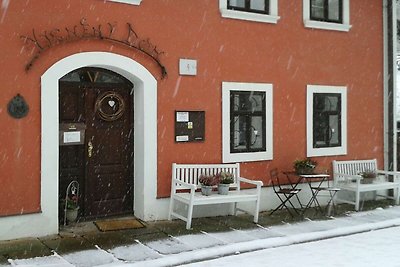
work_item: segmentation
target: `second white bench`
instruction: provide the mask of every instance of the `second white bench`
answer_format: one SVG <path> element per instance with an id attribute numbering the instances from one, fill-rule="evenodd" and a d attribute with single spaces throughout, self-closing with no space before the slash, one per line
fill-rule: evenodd
<path id="1" fill-rule="evenodd" d="M 400 172 L 387 171 L 377 170 L 377 163 L 376 159 L 372 159 L 368 160 L 337 161 L 333 161 L 333 173 L 335 186 L 340 188 L 341 190 L 355 193 L 355 199 L 354 201 L 342 198 L 337 198 L 338 201 L 356 205 L 354 210 L 358 211 L 360 208 L 360 193 L 374 191 L 376 197 L 376 191 L 393 189 L 393 197 L 386 195 L 383 197 L 394 199 L 395 204 L 399 205 L 399 196 L 400 184 L 396 178 L 400 176 Z M 359 174 L 366 171 L 373 171 L 377 173 L 378 177 L 372 184 L 364 184 L 360 181 L 364 178 Z M 394 181 L 389 181 L 389 176 L 393 176 Z"/>

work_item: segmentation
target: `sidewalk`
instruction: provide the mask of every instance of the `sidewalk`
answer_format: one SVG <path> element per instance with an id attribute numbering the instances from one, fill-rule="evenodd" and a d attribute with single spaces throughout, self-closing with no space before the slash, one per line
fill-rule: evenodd
<path id="1" fill-rule="evenodd" d="M 342 209 L 341 215 L 334 218 L 315 217 L 301 221 L 290 220 L 286 212 L 271 216 L 267 212 L 261 214 L 259 224 L 252 224 L 250 216 L 232 216 L 212 218 L 202 218 L 193 220 L 193 230 L 189 231 L 185 229 L 185 223 L 179 220 L 171 222 L 166 221 L 146 224 L 145 228 L 130 230 L 107 232 L 99 232 L 92 223 L 79 224 L 75 227 L 64 230 L 59 235 L 50 237 L 0 242 L 0 266 L 10 266 L 7 259 L 14 265 L 21 266 L 165 266 L 175 266 L 187 263 L 268 248 L 307 242 L 368 231 L 400 225 L 400 206 L 383 208 L 372 207 L 370 211 L 345 213 Z"/>

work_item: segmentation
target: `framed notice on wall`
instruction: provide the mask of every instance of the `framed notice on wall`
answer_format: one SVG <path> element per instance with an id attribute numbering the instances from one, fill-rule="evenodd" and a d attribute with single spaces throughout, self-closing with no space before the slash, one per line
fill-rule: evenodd
<path id="1" fill-rule="evenodd" d="M 205 111 L 175 111 L 175 142 L 195 142 L 204 141 L 205 131 Z"/>

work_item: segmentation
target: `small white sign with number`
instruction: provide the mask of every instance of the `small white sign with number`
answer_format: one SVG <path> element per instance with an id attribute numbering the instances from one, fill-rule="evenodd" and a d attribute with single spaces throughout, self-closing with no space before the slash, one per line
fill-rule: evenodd
<path id="1" fill-rule="evenodd" d="M 180 59 L 179 62 L 179 74 L 182 75 L 190 75 L 194 76 L 197 75 L 197 60 L 191 59 Z"/>

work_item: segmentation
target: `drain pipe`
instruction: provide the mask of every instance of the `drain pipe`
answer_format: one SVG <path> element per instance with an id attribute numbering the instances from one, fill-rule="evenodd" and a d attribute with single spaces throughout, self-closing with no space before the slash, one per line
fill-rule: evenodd
<path id="1" fill-rule="evenodd" d="M 397 75 L 396 61 L 397 27 L 396 4 L 396 0 L 383 0 L 383 24 L 384 58 L 383 79 L 384 95 L 383 99 L 384 115 L 384 160 L 385 170 L 397 170 L 397 136 L 396 105 L 396 97 L 397 93 L 396 86 L 396 73 Z"/>

